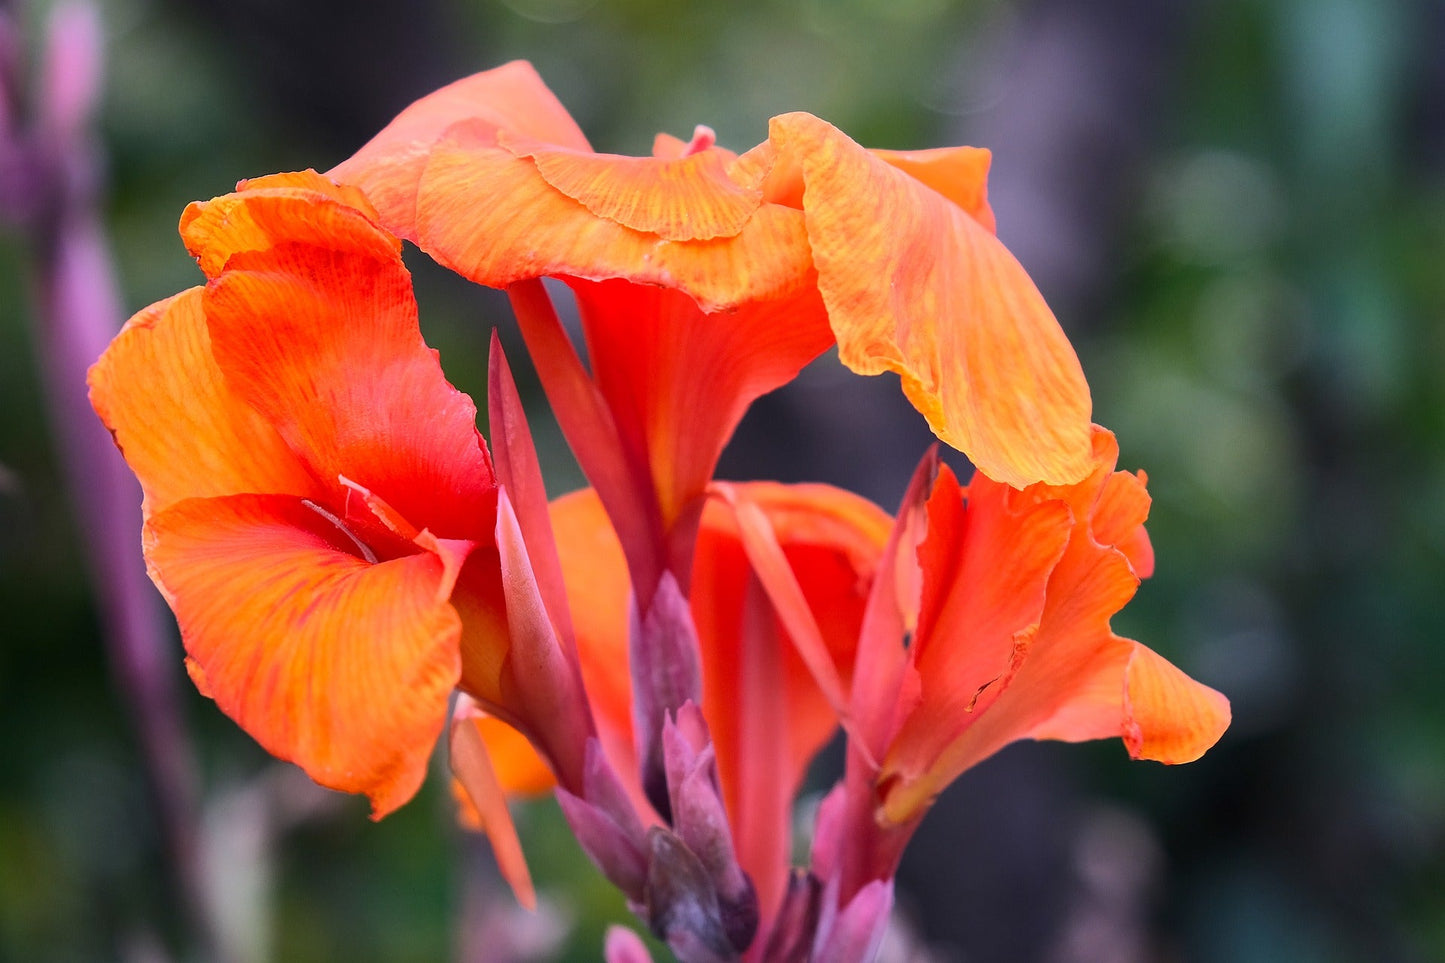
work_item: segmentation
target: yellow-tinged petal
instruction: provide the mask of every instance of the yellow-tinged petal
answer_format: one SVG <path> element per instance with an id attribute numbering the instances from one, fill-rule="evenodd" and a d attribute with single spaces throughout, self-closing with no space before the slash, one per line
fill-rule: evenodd
<path id="1" fill-rule="evenodd" d="M 448 696 L 461 674 L 457 646 L 461 623 L 447 599 L 470 544 L 421 538 L 415 554 L 374 563 L 357 556 L 354 544 L 328 519 L 302 499 L 276 495 L 235 495 L 183 501 L 151 517 L 146 528 L 147 557 L 152 575 L 177 616 L 190 661 L 205 692 L 271 753 L 299 765 L 322 786 L 370 795 L 377 819 L 409 800 L 422 781 L 433 746 L 446 721 Z"/>
<path id="2" fill-rule="evenodd" d="M 897 371 L 907 396 L 941 439 L 964 452 L 986 475 L 1019 488 L 1040 481 L 1063 484 L 1080 480 L 1090 469 L 1090 395 L 1074 351 L 1031 280 L 1000 242 L 968 211 L 902 169 L 858 146 L 835 128 L 805 113 L 774 117 L 769 131 L 783 169 L 797 165 L 804 184 L 803 206 L 818 282 L 845 365 L 863 374 Z"/>
<path id="3" fill-rule="evenodd" d="M 705 311 L 725 310 L 749 301 L 783 298 L 812 283 L 811 260 L 802 212 L 772 204 L 760 207 L 735 236 L 678 242 L 601 217 L 547 182 L 534 161 L 463 138 L 453 138 L 434 147 L 421 184 L 417 213 L 417 244 L 440 263 L 483 285 L 500 287 L 531 278 L 554 276 L 598 280 L 618 278 L 682 289 Z"/>
<path id="4" fill-rule="evenodd" d="M 414 102 L 354 155 L 328 172 L 336 181 L 358 185 L 379 209 L 382 223 L 395 234 L 416 241 L 417 192 L 431 147 L 456 125 L 464 125 L 481 144 L 492 145 L 501 129 L 565 148 L 588 150 L 587 139 L 532 66 L 526 61 L 515 61 L 452 83 Z"/>
<path id="5" fill-rule="evenodd" d="M 1136 644 L 1128 662 L 1124 700 L 1123 738 L 1131 756 L 1174 764 L 1194 761 L 1217 742 L 1231 721 L 1230 705 L 1222 694 L 1197 682 L 1147 647 Z"/>
<path id="6" fill-rule="evenodd" d="M 517 156 L 531 158 L 546 182 L 596 215 L 637 231 L 651 233 L 676 242 L 736 236 L 762 203 L 762 192 L 741 187 L 727 177 L 727 165 L 734 159 L 732 153 L 714 148 L 675 158 L 633 157 L 579 151 L 503 136 L 500 143 Z"/>
<path id="7" fill-rule="evenodd" d="M 967 213 L 990 233 L 995 232 L 995 218 L 987 199 L 987 176 L 991 161 L 991 151 L 967 146 L 910 151 L 872 150 L 872 154 L 943 195 Z"/>
<path id="8" fill-rule="evenodd" d="M 272 426 L 233 393 L 212 357 L 210 339 L 202 307 L 202 288 L 194 288 L 146 308 L 132 317 L 88 374 L 91 401 L 143 486 L 147 516 L 184 499 L 254 492 L 282 493 L 318 499 L 323 489 Z"/>

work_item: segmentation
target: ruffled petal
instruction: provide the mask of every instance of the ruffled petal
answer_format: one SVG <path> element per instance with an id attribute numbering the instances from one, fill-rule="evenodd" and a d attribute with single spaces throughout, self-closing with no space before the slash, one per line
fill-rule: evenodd
<path id="1" fill-rule="evenodd" d="M 1030 656 L 1052 585 L 1050 578 L 1065 551 L 1074 522 L 1067 504 L 1053 500 L 1034 503 L 1013 499 L 1014 491 L 976 476 L 965 503 L 950 470 L 943 467 L 928 505 L 928 535 L 917 551 L 924 577 L 918 630 L 909 654 L 922 686 L 917 707 L 906 717 L 886 756 L 880 778 L 888 787 L 890 814 L 922 806 L 974 760 L 958 761 L 966 734 L 993 717 L 994 705 L 1015 682 L 1013 676 Z"/>
<path id="2" fill-rule="evenodd" d="M 1229 723 L 1229 705 L 1222 695 L 1196 682 L 1150 650 L 1111 631 L 1109 621 L 1135 594 L 1141 577 L 1136 565 L 1149 499 L 1140 478 L 1113 470 L 1118 448 L 1109 432 L 1095 429 L 1095 469 L 1083 483 L 1067 488 L 1035 487 L 1020 493 L 978 476 L 970 486 L 970 504 L 982 506 L 990 492 L 1005 494 L 1013 503 L 1068 507 L 1071 526 L 1066 549 L 1048 574 L 1047 598 L 1015 665 L 966 716 L 955 707 L 944 715 L 953 722 L 953 736 L 945 745 L 936 740 L 922 750 L 935 723 L 925 707 L 931 697 L 929 668 L 920 662 L 924 703 L 908 720 L 884 766 L 884 816 L 896 824 L 912 818 L 957 775 L 1015 740 L 1026 738 L 1077 741 L 1121 736 L 1133 757 L 1172 762 L 1193 761 L 1217 740 Z M 973 644 L 970 635 L 957 636 L 965 646 Z M 998 554 L 1008 537 L 991 549 Z"/>
<path id="3" fill-rule="evenodd" d="M 763 199 L 760 191 L 740 187 L 727 177 L 727 165 L 734 159 L 730 152 L 712 149 L 673 158 L 619 156 L 568 149 L 503 135 L 500 142 L 516 156 L 531 158 L 546 182 L 596 215 L 637 231 L 650 233 L 671 241 L 690 241 L 735 236 L 758 209 Z"/>
<path id="4" fill-rule="evenodd" d="M 461 623 L 447 599 L 470 544 L 423 538 L 415 554 L 373 564 L 359 556 L 344 533 L 302 499 L 274 494 L 185 500 L 152 517 L 146 527 L 147 556 L 152 575 L 176 614 L 198 686 L 272 754 L 297 764 L 322 786 L 370 795 L 376 819 L 410 799 L 423 779 L 432 748 L 445 723 L 448 697 L 460 674 L 457 644 Z"/>
<path id="5" fill-rule="evenodd" d="M 584 135 L 529 62 L 515 61 L 455 82 L 415 101 L 354 155 L 328 172 L 334 180 L 359 186 L 379 209 L 382 223 L 393 233 L 416 242 L 417 191 L 431 148 L 453 126 L 464 123 L 483 144 L 493 144 L 498 131 L 505 130 L 546 143 L 583 151 L 590 149 Z"/>
<path id="6" fill-rule="evenodd" d="M 601 217 L 547 182 L 534 161 L 476 142 L 475 138 L 453 137 L 434 148 L 421 183 L 417 211 L 417 244 L 440 263 L 478 283 L 500 288 L 525 279 L 552 276 L 599 280 L 618 278 L 680 289 L 693 297 L 704 311 L 724 310 L 752 300 L 771 300 L 785 297 L 812 283 L 811 260 L 802 212 L 772 204 L 760 207 L 735 236 L 678 242 Z"/>
<path id="7" fill-rule="evenodd" d="M 212 356 L 210 338 L 202 308 L 202 288 L 194 288 L 142 310 L 131 319 L 89 372 L 90 400 L 142 484 L 147 516 L 187 498 L 258 492 L 282 493 L 319 499 L 322 487 L 273 428 L 230 390 Z"/>
<path id="8" fill-rule="evenodd" d="M 800 112 L 774 118 L 769 132 L 783 170 L 797 164 L 804 183 L 803 205 L 814 262 L 843 363 L 861 374 L 897 371 L 906 394 L 941 439 L 964 452 L 986 475 L 1020 488 L 1038 481 L 1073 483 L 1090 470 L 1090 396 L 1071 345 L 1024 270 L 979 220 L 919 179 L 862 148 L 827 123 Z"/>
<path id="9" fill-rule="evenodd" d="M 235 393 L 273 425 L 316 477 L 373 494 L 416 528 L 428 528 L 439 535 L 491 543 L 496 488 L 490 462 L 475 424 L 476 410 L 470 398 L 447 383 L 434 352 L 421 339 L 409 275 L 395 251 L 379 257 L 365 239 L 383 233 L 359 217 L 347 223 L 364 238 L 350 245 L 345 235 L 327 247 L 288 241 L 231 256 L 227 270 L 208 286 L 203 301 L 216 361 Z M 324 202 L 294 209 L 296 219 L 332 207 Z"/>
<path id="10" fill-rule="evenodd" d="M 365 252 L 383 259 L 400 255 L 400 243 L 397 238 L 376 228 L 377 213 L 362 193 L 354 187 L 337 184 L 310 170 L 303 172 L 272 175 L 239 182 L 236 192 L 202 202 L 193 202 L 184 210 L 179 227 L 184 243 L 208 279 L 216 277 L 233 254 L 249 251 L 264 251 L 280 243 L 306 243 L 338 250 Z"/>

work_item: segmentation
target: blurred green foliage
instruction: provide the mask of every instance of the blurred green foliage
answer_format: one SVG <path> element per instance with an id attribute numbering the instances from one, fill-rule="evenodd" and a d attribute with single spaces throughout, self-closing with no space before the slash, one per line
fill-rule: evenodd
<path id="1" fill-rule="evenodd" d="M 1088 792 L 1143 817 L 1164 847 L 1168 884 L 1155 906 L 1158 958 L 1208 961 L 1445 959 L 1445 376 L 1445 81 L 1438 64 L 1445 18 L 1435 4 L 1362 0 L 1223 0 L 1180 5 L 1184 41 L 1158 81 L 1168 89 L 1108 259 L 1107 303 L 1094 319 L 1067 318 L 1095 392 L 1097 420 L 1119 433 L 1125 466 L 1149 471 L 1158 572 L 1116 624 L 1232 697 L 1237 721 L 1204 762 L 1180 770 L 1128 765 L 1114 744 L 1081 751 Z M 0 561 L 0 960 L 141 960 L 186 952 L 125 712 L 112 688 L 74 529 L 49 443 L 34 369 L 24 244 L 9 238 L 0 259 Z M 649 0 L 460 0 L 425 6 L 445 37 L 430 67 L 447 79 L 515 57 L 531 58 L 601 151 L 646 152 L 657 129 L 685 136 L 700 121 L 735 148 L 759 142 L 770 114 L 807 108 L 872 146 L 930 147 L 991 106 L 988 94 L 961 79 L 1001 27 L 1037 6 L 952 0 L 739 0 L 725 5 Z M 106 0 L 109 67 L 102 128 L 109 173 L 108 223 L 132 309 L 199 281 L 173 230 L 186 202 L 224 192 L 241 176 L 334 163 L 359 143 L 266 85 L 268 49 L 233 35 L 211 3 Z M 298 797 L 300 810 L 258 866 L 272 959 L 437 960 L 453 953 L 465 893 L 487 858 L 458 839 L 440 770 L 415 803 L 375 826 L 361 800 Z M 628 919 L 619 899 L 585 863 L 549 803 L 522 816 L 534 870 L 549 901 L 575 928 L 566 959 L 596 959 L 604 922 Z M 421 262 L 415 264 L 426 332 L 455 383 L 480 396 L 488 325 L 506 323 L 505 307 Z M 272 761 L 186 685 L 186 718 L 198 744 L 211 818 L 224 821 Z M 392 102 L 364 105 L 375 124 L 433 84 L 421 70 L 398 76 Z M 554 488 L 578 483 L 550 422 L 537 417 Z M 343 16 L 295 49 L 341 48 L 352 41 Z M 265 24 L 271 5 L 232 3 Z"/>

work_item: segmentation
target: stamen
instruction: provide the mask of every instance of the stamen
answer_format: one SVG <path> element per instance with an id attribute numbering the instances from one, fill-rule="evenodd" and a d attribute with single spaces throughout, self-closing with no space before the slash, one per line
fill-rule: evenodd
<path id="1" fill-rule="evenodd" d="M 302 504 L 329 521 L 352 541 L 368 563 L 376 564 L 378 559 L 374 552 L 353 533 L 339 517 L 309 499 L 302 499 Z"/>
<path id="2" fill-rule="evenodd" d="M 686 157 L 709 149 L 716 144 L 716 134 L 710 127 L 699 124 L 695 128 L 692 138 L 682 151 L 681 156 Z"/>
<path id="3" fill-rule="evenodd" d="M 360 496 L 363 504 L 371 516 L 403 539 L 414 540 L 420 532 L 382 499 L 363 486 L 342 474 L 338 474 L 338 482 L 347 489 L 345 508 L 348 518 L 351 510 L 350 500 L 353 493 Z"/>

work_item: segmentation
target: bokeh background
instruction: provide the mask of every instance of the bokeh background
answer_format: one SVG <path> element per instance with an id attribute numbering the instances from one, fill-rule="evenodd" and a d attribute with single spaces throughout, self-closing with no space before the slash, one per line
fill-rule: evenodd
<path id="1" fill-rule="evenodd" d="M 1097 420 L 1119 432 L 1123 467 L 1148 470 L 1159 571 L 1115 624 L 1232 698 L 1235 724 L 1204 761 L 1182 768 L 1130 763 L 1119 744 L 1016 746 L 963 777 L 937 806 L 904 865 L 898 904 L 912 936 L 889 945 L 894 960 L 1065 962 L 1445 961 L 1445 4 L 1420 0 L 731 0 L 414 0 L 406 4 L 337 0 L 99 0 L 107 65 L 96 134 L 104 179 L 103 208 L 128 312 L 200 280 L 174 230 L 186 202 L 226 192 L 240 176 L 336 164 L 412 99 L 453 78 L 521 56 L 534 62 L 601 151 L 646 153 L 657 129 L 685 136 L 702 121 L 735 149 L 760 142 L 772 113 L 810 109 L 871 146 L 910 148 L 971 142 L 996 152 L 991 191 L 1001 235 L 1033 275 L 1075 341 L 1094 390 Z M 455 831 L 441 770 L 412 805 L 375 825 L 362 800 L 326 794 L 266 756 L 184 681 L 173 627 L 164 642 L 197 785 L 197 876 L 178 881 L 129 710 L 110 668 L 84 554 L 88 534 L 68 501 L 37 369 L 34 232 L 12 224 L 0 247 L 0 960 L 196 960 L 205 952 L 189 907 L 200 905 L 236 961 L 597 960 L 603 921 L 630 919 L 543 802 L 520 813 L 545 905 L 536 918 L 515 912 L 493 878 L 486 849 Z M 927 437 L 889 379 L 858 380 L 826 357 L 750 414 L 724 461 L 723 475 L 834 481 L 893 507 Z M 525 370 L 504 305 L 414 258 L 425 330 L 453 381 L 482 398 L 487 331 L 496 323 Z M 562 492 L 579 478 L 537 405 L 549 485 Z M 30 52 L 48 6 L 10 4 Z"/>

